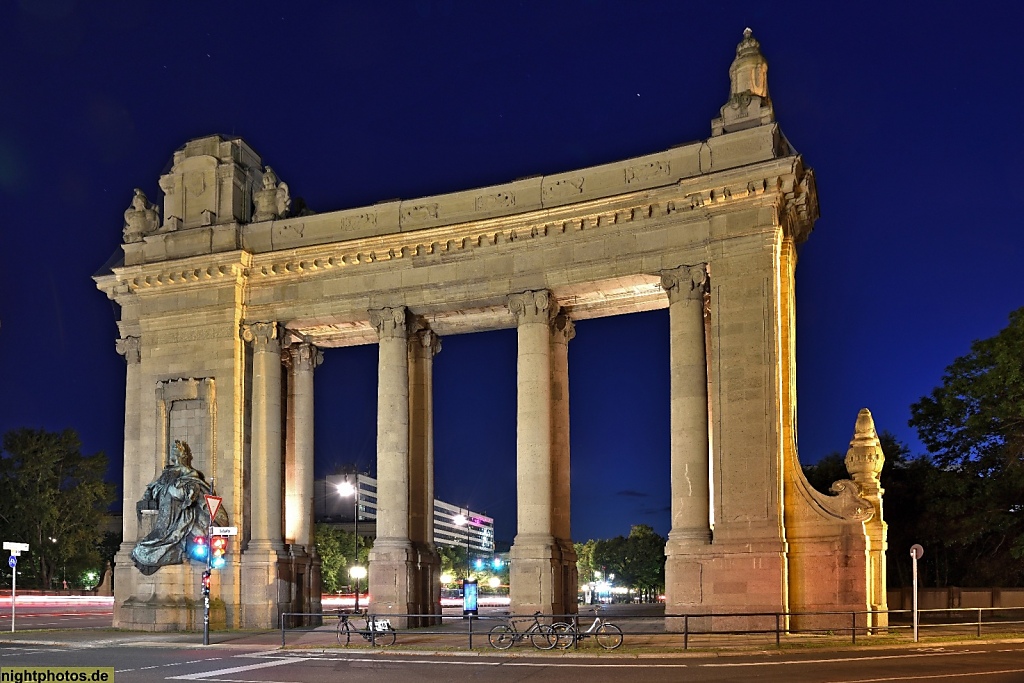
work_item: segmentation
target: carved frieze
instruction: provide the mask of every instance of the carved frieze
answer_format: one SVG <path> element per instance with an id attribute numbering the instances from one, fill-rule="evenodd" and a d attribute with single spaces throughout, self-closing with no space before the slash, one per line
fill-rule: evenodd
<path id="1" fill-rule="evenodd" d="M 666 177 L 670 175 L 670 163 L 667 161 L 653 161 L 648 163 L 627 167 L 624 171 L 624 177 L 626 184 L 633 184 L 646 182 L 661 177 Z"/>
<path id="2" fill-rule="evenodd" d="M 407 334 L 407 311 L 405 307 L 386 307 L 369 311 L 370 323 L 375 329 L 379 339 L 390 338 L 405 338 Z"/>
<path id="3" fill-rule="evenodd" d="M 340 228 L 345 231 L 368 229 L 375 228 L 377 224 L 377 216 L 373 213 L 363 213 L 350 216 L 345 216 L 340 219 Z"/>
<path id="4" fill-rule="evenodd" d="M 575 196 L 583 193 L 585 178 L 582 176 L 575 176 L 558 180 L 552 180 L 544 183 L 542 191 L 542 200 L 545 204 L 552 201 L 558 201 L 571 198 Z"/>
<path id="5" fill-rule="evenodd" d="M 477 196 L 475 200 L 475 207 L 477 211 L 491 211 L 500 209 L 511 208 L 515 206 L 515 194 L 512 192 L 497 192 L 499 193 L 488 194 Z"/>
<path id="6" fill-rule="evenodd" d="M 402 224 L 411 224 L 424 223 L 438 218 L 439 207 L 437 203 L 425 203 L 423 204 L 414 205 L 404 209 L 402 216 Z"/>
<path id="7" fill-rule="evenodd" d="M 709 290 L 709 278 L 706 264 L 699 264 L 691 266 L 683 266 L 661 272 L 661 284 L 667 293 L 671 304 L 681 299 L 686 299 L 703 301 L 704 296 Z"/>

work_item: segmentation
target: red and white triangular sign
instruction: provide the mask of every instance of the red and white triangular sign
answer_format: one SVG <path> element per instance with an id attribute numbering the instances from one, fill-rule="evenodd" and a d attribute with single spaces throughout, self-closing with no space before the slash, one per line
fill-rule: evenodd
<path id="1" fill-rule="evenodd" d="M 205 495 L 205 499 L 210 512 L 211 522 L 214 520 L 222 502 L 222 497 L 210 495 Z"/>

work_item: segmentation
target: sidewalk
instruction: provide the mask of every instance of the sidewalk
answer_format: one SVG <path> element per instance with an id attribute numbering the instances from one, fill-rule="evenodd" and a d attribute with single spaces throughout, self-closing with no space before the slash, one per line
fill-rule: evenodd
<path id="1" fill-rule="evenodd" d="M 368 652 L 396 654 L 443 654 L 447 656 L 587 656 L 645 658 L 742 654 L 781 651 L 776 647 L 774 634 L 739 635 L 723 634 L 690 634 L 688 648 L 684 650 L 684 635 L 679 633 L 632 633 L 626 630 L 624 644 L 619 650 L 605 651 L 591 641 L 581 642 L 577 649 L 543 651 L 535 649 L 527 642 L 518 644 L 506 651 L 495 650 L 487 643 L 487 630 L 495 623 L 488 620 L 474 620 L 473 649 L 469 649 L 469 622 L 458 619 L 445 622 L 445 626 L 399 632 L 394 646 L 372 648 L 367 641 L 339 646 L 334 621 L 316 629 L 291 629 L 286 631 L 286 648 L 281 648 L 281 631 L 210 631 L 210 647 L 252 651 L 309 652 Z M 139 647 L 204 648 L 202 632 L 133 632 L 110 629 L 74 629 L 70 630 L 31 630 L 0 633 L 0 643 L 8 644 L 82 648 Z M 855 646 L 849 637 L 789 635 L 781 637 L 781 650 L 836 651 L 892 649 L 914 645 L 911 634 L 904 632 L 898 635 L 858 636 Z M 922 636 L 918 645 L 922 647 L 965 645 L 984 643 L 1024 643 L 1022 634 L 991 634 L 981 638 L 951 635 Z"/>

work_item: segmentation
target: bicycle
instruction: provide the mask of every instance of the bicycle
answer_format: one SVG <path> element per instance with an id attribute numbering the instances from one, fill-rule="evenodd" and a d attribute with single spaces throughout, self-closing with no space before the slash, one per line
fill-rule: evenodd
<path id="1" fill-rule="evenodd" d="M 505 650 L 510 648 L 517 642 L 529 639 L 534 647 L 541 650 L 550 650 L 557 644 L 558 639 L 552 626 L 540 623 L 539 618 L 542 612 L 538 611 L 533 614 L 533 623 L 524 631 L 518 631 L 512 618 L 507 618 L 505 624 L 499 624 L 488 631 L 488 643 L 496 649 Z"/>
<path id="2" fill-rule="evenodd" d="M 348 645 L 355 635 L 359 635 L 366 641 L 374 645 L 386 646 L 393 645 L 396 641 L 396 632 L 390 623 L 390 619 L 370 619 L 365 612 L 357 613 L 364 619 L 366 626 L 362 629 L 356 627 L 351 621 L 349 613 L 339 612 L 339 620 L 337 628 L 337 636 L 339 644 Z"/>
<path id="3" fill-rule="evenodd" d="M 556 644 L 561 649 L 566 649 L 576 642 L 593 636 L 597 643 L 606 650 L 614 650 L 622 644 L 623 639 L 622 630 L 616 625 L 602 619 L 598 613 L 599 608 L 594 608 L 595 620 L 586 631 L 579 632 L 574 624 L 566 622 L 557 622 L 551 626 L 556 634 Z"/>

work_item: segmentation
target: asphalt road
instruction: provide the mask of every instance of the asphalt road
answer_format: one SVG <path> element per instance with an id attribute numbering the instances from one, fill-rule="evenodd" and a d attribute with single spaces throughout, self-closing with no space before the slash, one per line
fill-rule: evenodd
<path id="1" fill-rule="evenodd" d="M 819 683 L 943 682 L 1018 683 L 1024 680 L 1024 644 L 1006 644 L 892 649 L 846 652 L 758 653 L 725 656 L 711 655 L 649 658 L 585 657 L 556 654 L 541 657 L 521 656 L 403 654 L 395 652 L 296 652 L 292 653 L 227 646 L 200 647 L 127 645 L 112 640 L 64 647 L 0 644 L 0 666 L 114 666 L 117 683 L 183 680 L 259 683 L 310 683 L 326 681 L 399 681 L 403 683 L 476 680 L 498 683 L 553 679 L 591 683 L 631 680 L 657 683 L 670 681 L 733 682 L 757 680 L 772 683 L 812 682 Z"/>

